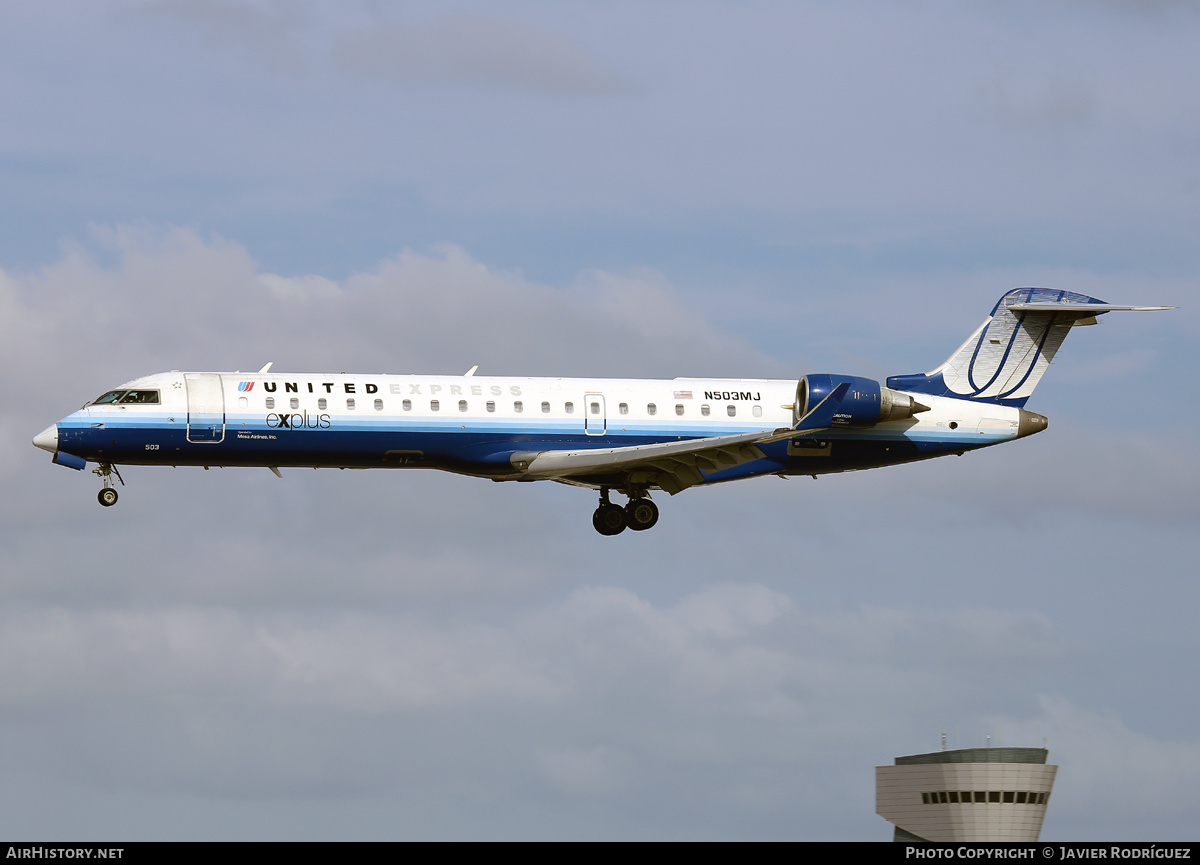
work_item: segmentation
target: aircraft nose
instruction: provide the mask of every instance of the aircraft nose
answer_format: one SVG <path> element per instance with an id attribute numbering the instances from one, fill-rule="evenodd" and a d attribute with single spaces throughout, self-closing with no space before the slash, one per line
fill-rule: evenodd
<path id="1" fill-rule="evenodd" d="M 57 425 L 51 425 L 33 438 L 33 444 L 37 447 L 52 453 L 56 453 L 58 449 L 58 432 Z"/>

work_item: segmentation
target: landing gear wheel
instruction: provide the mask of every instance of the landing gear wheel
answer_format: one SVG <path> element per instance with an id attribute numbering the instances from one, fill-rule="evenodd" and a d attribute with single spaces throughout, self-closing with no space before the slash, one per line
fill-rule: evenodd
<path id="1" fill-rule="evenodd" d="M 593 524 L 597 532 L 603 535 L 610 536 L 620 534 L 626 527 L 626 520 L 625 509 L 611 503 L 602 503 L 593 514 Z"/>
<path id="2" fill-rule="evenodd" d="M 97 497 L 99 502 L 102 506 L 109 507 L 115 505 L 118 499 L 118 494 L 116 490 L 110 487 L 107 487 L 100 490 Z"/>
<path id="3" fill-rule="evenodd" d="M 648 498 L 633 498 L 625 508 L 626 524 L 632 531 L 643 531 L 651 528 L 657 523 L 659 516 L 659 511 L 656 505 Z"/>

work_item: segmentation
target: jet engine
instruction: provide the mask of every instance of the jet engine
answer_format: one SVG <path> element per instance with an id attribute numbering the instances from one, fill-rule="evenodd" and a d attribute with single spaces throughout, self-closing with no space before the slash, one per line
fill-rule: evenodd
<path id="1" fill-rule="evenodd" d="M 907 419 L 917 413 L 928 411 L 929 407 L 918 402 L 909 395 L 880 385 L 877 381 L 862 377 L 831 374 L 812 374 L 799 379 L 793 410 L 793 426 L 798 425 L 801 419 L 825 400 L 841 384 L 846 383 L 850 386 L 835 408 L 830 425 L 834 427 L 857 428 L 869 428 L 883 422 Z"/>

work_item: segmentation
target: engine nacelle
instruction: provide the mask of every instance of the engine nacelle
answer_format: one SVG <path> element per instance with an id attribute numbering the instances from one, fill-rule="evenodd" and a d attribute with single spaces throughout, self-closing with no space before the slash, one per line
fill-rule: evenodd
<path id="1" fill-rule="evenodd" d="M 799 381 L 793 408 L 793 427 L 843 382 L 851 385 L 832 416 L 831 427 L 868 428 L 887 421 L 901 420 L 930 409 L 907 394 L 882 386 L 877 381 L 861 377 L 829 374 L 816 374 L 803 377 Z"/>

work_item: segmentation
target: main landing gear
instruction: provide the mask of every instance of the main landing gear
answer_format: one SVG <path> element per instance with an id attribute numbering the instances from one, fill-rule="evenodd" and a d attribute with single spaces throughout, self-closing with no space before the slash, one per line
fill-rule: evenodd
<path id="1" fill-rule="evenodd" d="M 643 531 L 651 528 L 658 522 L 659 510 L 643 490 L 630 490 L 630 502 L 624 508 L 609 501 L 609 488 L 602 488 L 600 492 L 600 503 L 593 515 L 593 525 L 597 532 L 603 535 L 610 536 L 619 534 L 626 528 L 636 531 Z"/>
<path id="2" fill-rule="evenodd" d="M 93 469 L 93 473 L 100 477 L 103 482 L 103 487 L 99 492 L 97 497 L 100 504 L 106 507 L 110 507 L 117 503 L 118 495 L 111 478 L 114 473 L 123 487 L 124 482 L 115 466 L 107 463 L 101 463 L 98 468 Z"/>

